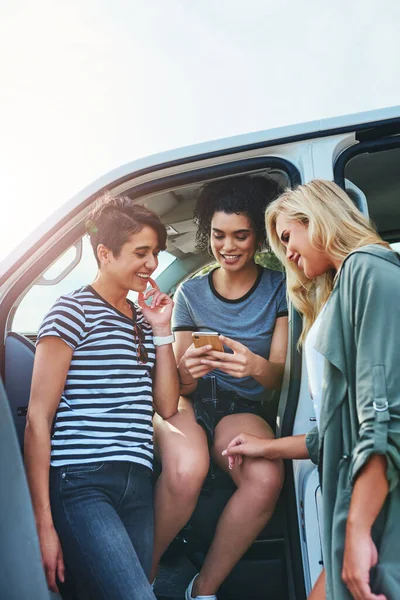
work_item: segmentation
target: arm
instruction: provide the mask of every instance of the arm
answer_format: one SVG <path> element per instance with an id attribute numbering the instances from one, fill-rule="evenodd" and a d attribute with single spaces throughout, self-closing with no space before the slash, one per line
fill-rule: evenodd
<path id="1" fill-rule="evenodd" d="M 347 524 L 348 531 L 359 529 L 370 532 L 373 525 L 383 505 L 389 491 L 389 487 L 386 475 L 386 471 L 387 465 L 385 457 L 380 455 L 373 455 L 362 469 L 355 483 L 352 495 Z"/>
<path id="2" fill-rule="evenodd" d="M 285 279 L 283 276 L 277 294 L 277 304 L 276 306 L 277 314 L 273 333 L 268 361 L 259 357 L 255 356 L 254 370 L 253 377 L 264 387 L 268 389 L 277 390 L 281 388 L 286 357 L 288 338 L 288 320 L 287 293 Z"/>
<path id="3" fill-rule="evenodd" d="M 179 395 L 179 383 L 176 365 L 171 343 L 160 346 L 156 346 L 156 356 L 153 379 L 153 401 L 155 409 L 160 416 L 165 419 L 169 418 L 174 415 L 177 410 Z M 171 335 L 171 319 L 173 304 L 172 300 L 166 293 L 161 293 L 156 283 L 149 278 L 152 288 L 144 294 L 139 292 L 138 299 L 138 303 L 141 308 L 143 315 L 152 327 L 153 335 L 163 337 Z M 149 298 L 153 298 L 151 304 L 147 305 L 145 301 Z"/>
<path id="4" fill-rule="evenodd" d="M 288 317 L 279 317 L 276 321 L 272 338 L 269 358 L 268 360 L 253 354 L 254 359 L 253 376 L 262 386 L 268 389 L 279 390 L 281 386 L 284 372 L 288 339 Z"/>
<path id="5" fill-rule="evenodd" d="M 306 435 L 291 436 L 275 439 L 267 439 L 248 434 L 242 433 L 233 439 L 222 453 L 223 456 L 228 456 L 228 460 L 229 468 L 232 469 L 237 464 L 242 464 L 243 456 L 266 458 L 271 460 L 284 459 L 304 459 L 309 458 L 308 448 L 306 442 Z"/>
<path id="6" fill-rule="evenodd" d="M 176 340 L 174 346 L 174 352 L 179 375 L 180 385 L 180 393 L 183 395 L 188 395 L 195 391 L 197 387 L 198 379 L 202 377 L 212 370 L 212 369 L 201 364 L 201 359 L 211 350 L 211 346 L 205 346 L 201 348 L 195 348 L 192 342 L 192 331 L 180 331 L 176 333 Z"/>
<path id="7" fill-rule="evenodd" d="M 45 337 L 38 344 L 35 357 L 25 436 L 24 454 L 27 476 L 31 494 L 36 523 L 40 542 L 43 563 L 48 584 L 51 590 L 57 592 L 56 573 L 62 582 L 64 579 L 64 568 L 61 547 L 55 531 L 50 508 L 49 487 L 50 445 L 50 436 L 53 419 L 61 397 L 72 356 L 73 350 L 61 339 L 54 337 Z"/>
<path id="8" fill-rule="evenodd" d="M 385 457 L 386 477 L 391 492 L 398 486 L 400 474 L 400 371 L 398 366 L 400 359 L 400 305 L 398 301 L 400 294 L 400 268 L 374 256 L 358 256 L 356 252 L 342 267 L 340 291 L 344 309 L 349 320 L 349 326 L 353 327 L 356 350 L 354 358 L 356 405 L 359 428 L 357 441 L 352 453 L 350 476 L 354 485 L 371 456 L 378 455 Z"/>
<path id="9" fill-rule="evenodd" d="M 250 351 L 247 347 L 240 343 L 224 336 L 219 336 L 222 342 L 231 349 L 233 350 L 233 354 L 214 351 L 209 352 L 208 356 L 201 360 L 202 364 L 213 369 L 217 368 L 234 377 L 240 378 L 250 376 L 257 380 L 263 387 L 274 390 L 279 390 L 281 386 L 284 370 L 286 356 L 288 329 L 288 321 L 287 317 L 280 317 L 276 321 L 271 343 L 270 355 L 268 360 Z"/>
<path id="10" fill-rule="evenodd" d="M 386 475 L 387 463 L 385 456 L 373 455 L 362 469 L 358 476 L 354 486 L 346 527 L 345 545 L 342 577 L 347 586 L 354 597 L 369 600 L 380 598 L 384 599 L 383 595 L 377 596 L 371 592 L 369 581 L 371 568 L 377 564 L 378 560 L 377 550 L 372 540 L 371 529 L 383 505 L 389 491 L 389 487 Z"/>
<path id="11" fill-rule="evenodd" d="M 173 323 L 175 331 L 175 338 L 174 351 L 180 382 L 180 393 L 185 396 L 194 392 L 197 387 L 197 380 L 212 370 L 200 364 L 200 358 L 204 356 L 211 348 L 207 347 L 195 349 L 193 343 L 192 334 L 196 329 L 196 325 L 191 304 L 187 296 L 186 287 L 190 282 L 186 282 L 177 289 L 174 298 L 175 303 L 173 314 Z"/>
<path id="12" fill-rule="evenodd" d="M 340 287 L 341 298 L 354 333 L 356 348 L 355 364 L 356 382 L 356 404 L 359 428 L 357 441 L 353 449 L 350 474 L 353 488 L 346 530 L 344 559 L 342 573 L 343 579 L 355 598 L 366 600 L 384 599 L 383 595 L 372 594 L 369 585 L 370 569 L 378 562 L 378 554 L 371 535 L 371 529 L 384 503 L 388 493 L 396 488 L 399 482 L 400 464 L 400 386 L 399 360 L 400 310 L 398 299 L 400 292 L 399 267 L 375 257 L 355 254 L 342 267 Z"/>
<path id="13" fill-rule="evenodd" d="M 172 344 L 165 345 L 156 347 L 156 358 L 154 371 L 153 388 L 153 400 L 156 411 L 161 417 L 165 419 L 169 418 L 175 414 L 179 397 L 179 382 L 174 354 L 172 348 Z M 153 333 L 157 336 L 166 336 L 171 335 L 171 327 L 161 328 L 153 327 Z"/>

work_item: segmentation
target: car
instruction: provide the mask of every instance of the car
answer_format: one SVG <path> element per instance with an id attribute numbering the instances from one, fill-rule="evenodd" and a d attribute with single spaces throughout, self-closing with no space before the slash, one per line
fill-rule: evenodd
<path id="1" fill-rule="evenodd" d="M 196 226 L 193 220 L 193 208 L 199 188 L 207 181 L 245 174 L 263 174 L 274 178 L 282 190 L 316 178 L 334 180 L 347 191 L 360 210 L 370 215 L 382 237 L 400 251 L 400 106 L 358 114 L 338 117 L 220 140 L 176 150 L 127 164 L 100 178 L 61 207 L 0 264 L 0 368 L 4 387 L 0 386 L 0 546 L 1 550 L 0 597 L 9 600 L 49 598 L 41 565 L 40 554 L 22 461 L 23 437 L 38 326 L 46 311 L 61 294 L 88 282 L 95 275 L 96 265 L 84 231 L 85 217 L 95 198 L 104 191 L 127 195 L 157 212 L 167 227 L 168 237 L 167 250 L 161 256 L 155 279 L 162 290 L 172 295 L 184 279 L 194 276 L 212 262 L 209 254 L 196 252 L 194 242 Z M 269 523 L 223 585 L 219 598 L 274 599 L 305 600 L 322 567 L 321 495 L 317 471 L 311 461 L 295 461 L 285 463 L 285 483 L 276 511 Z M 165 557 L 156 589 L 158 598 L 178 598 L 203 559 L 220 513 L 232 491 L 232 483 L 221 474 L 213 488 L 202 491 L 194 515 Z M 284 380 L 277 407 L 276 436 L 303 434 L 315 425 L 315 417 L 308 389 L 306 368 L 296 344 L 301 330 L 301 317 L 289 306 L 289 341 Z M 275 262 L 267 254 L 263 258 L 269 265 Z"/>

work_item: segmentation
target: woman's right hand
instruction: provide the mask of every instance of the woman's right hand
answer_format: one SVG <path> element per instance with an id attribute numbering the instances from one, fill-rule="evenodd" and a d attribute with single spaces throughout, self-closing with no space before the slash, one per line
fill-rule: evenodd
<path id="1" fill-rule="evenodd" d="M 229 469 L 233 469 L 235 465 L 241 466 L 244 456 L 268 458 L 268 447 L 271 441 L 264 438 L 261 438 L 250 434 L 242 433 L 233 438 L 221 455 L 228 457 L 228 461 Z"/>
<path id="2" fill-rule="evenodd" d="M 38 531 L 43 565 L 46 577 L 48 587 L 52 592 L 59 593 L 59 592 L 56 582 L 56 576 L 62 582 L 64 582 L 65 574 L 63 555 L 58 535 L 53 525 L 47 525 L 44 528 L 39 526 Z"/>
<path id="3" fill-rule="evenodd" d="M 195 348 L 194 344 L 191 344 L 184 353 L 179 363 L 179 373 L 181 382 L 184 383 L 189 384 L 190 380 L 194 381 L 204 376 L 215 368 L 202 364 L 201 361 L 212 349 L 211 345 L 204 346 L 199 348 Z"/>
<path id="4" fill-rule="evenodd" d="M 362 529 L 353 530 L 351 526 L 346 527 L 345 545 L 342 572 L 342 578 L 349 590 L 355 600 L 386 600 L 385 594 L 376 594 L 372 592 L 370 582 L 370 571 L 378 562 L 378 553 L 370 532 Z"/>

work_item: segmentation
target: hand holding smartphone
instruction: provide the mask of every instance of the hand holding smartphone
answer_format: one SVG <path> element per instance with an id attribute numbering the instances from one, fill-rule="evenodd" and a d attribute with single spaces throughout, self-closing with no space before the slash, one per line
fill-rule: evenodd
<path id="1" fill-rule="evenodd" d="M 211 345 L 213 350 L 224 352 L 224 348 L 222 343 L 219 338 L 220 333 L 214 332 L 204 332 L 198 331 L 200 332 L 193 332 L 192 337 L 195 348 L 199 348 L 207 345 Z"/>

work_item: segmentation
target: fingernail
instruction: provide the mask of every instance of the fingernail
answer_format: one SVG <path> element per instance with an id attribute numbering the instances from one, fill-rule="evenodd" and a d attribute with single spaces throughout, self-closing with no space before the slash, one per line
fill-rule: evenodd
<path id="1" fill-rule="evenodd" d="M 226 451 L 227 450 L 222 451 L 221 455 L 222 454 L 224 456 L 227 454 Z"/>

